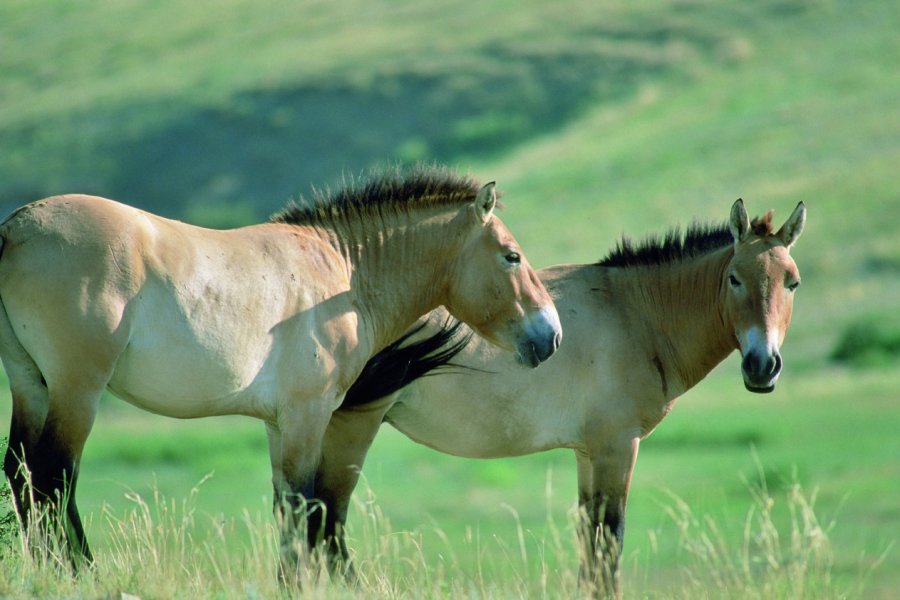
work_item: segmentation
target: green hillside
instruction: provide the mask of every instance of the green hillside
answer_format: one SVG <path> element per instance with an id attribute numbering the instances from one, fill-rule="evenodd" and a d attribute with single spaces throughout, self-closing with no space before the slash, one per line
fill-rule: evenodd
<path id="1" fill-rule="evenodd" d="M 764 22 L 807 9 L 775 1 L 753 9 L 729 8 L 721 2 L 676 3 L 652 2 L 634 10 L 625 3 L 496 3 L 468 7 L 451 2 L 313 3 L 304 8 L 253 2 L 163 3 L 81 3 L 77 10 L 63 2 L 5 4 L 0 10 L 6 49 L 0 59 L 3 104 L 0 108 L 0 205 L 14 205 L 42 195 L 78 190 L 116 197 L 176 217 L 227 222 L 262 217 L 311 185 L 336 184 L 343 174 L 388 161 L 436 160 L 478 169 L 487 158 L 499 158 L 539 137 L 554 137 L 598 107 L 621 108 L 660 82 L 695 83 L 712 72 L 744 62 L 754 50 L 747 36 Z M 232 207 L 227 217 L 213 215 L 223 204 Z"/>
<path id="2" fill-rule="evenodd" d="M 834 548 L 833 577 L 851 597 L 889 598 L 900 583 L 900 550 L 884 551 L 899 538 L 900 350 L 900 11 L 892 1 L 770 0 L 742 4 L 723 0 L 423 2 L 303 2 L 72 2 L 14 0 L 0 4 L 0 213 L 47 195 L 76 191 L 109 196 L 156 212 L 208 226 L 227 227 L 261 220 L 290 198 L 384 163 L 442 162 L 497 183 L 504 193 L 504 217 L 535 265 L 597 260 L 625 233 L 638 237 L 697 219 L 721 221 L 739 196 L 753 214 L 775 208 L 779 224 L 802 199 L 809 209 L 806 230 L 793 252 L 803 276 L 785 349 L 785 371 L 776 394 L 762 398 L 744 393 L 733 358 L 686 397 L 642 448 L 629 509 L 627 583 L 653 597 L 679 597 L 668 581 L 684 569 L 675 527 L 664 518 L 669 489 L 701 514 L 728 524 L 732 540 L 739 540 L 747 508 L 747 480 L 761 479 L 780 492 L 793 474 L 816 496 Z M 574 464 L 568 451 L 508 461 L 465 461 L 437 455 L 386 430 L 366 464 L 367 483 L 398 531 L 424 531 L 423 565 L 455 566 L 485 575 L 477 560 L 493 540 L 515 556 L 517 523 L 527 533 L 531 567 L 567 565 L 574 489 Z M 243 509 L 267 511 L 269 470 L 261 425 L 238 419 L 175 423 L 108 402 L 85 451 L 80 498 L 83 512 L 94 514 L 88 532 L 101 552 L 114 544 L 101 505 L 124 511 L 123 490 L 156 487 L 169 498 L 181 498 L 210 471 L 197 503 L 216 529 L 220 514 L 239 519 Z M 552 535 L 565 552 L 555 557 L 539 544 Z M 7 423 L 10 403 L 2 392 L 0 426 Z M 839 362 L 832 358 L 839 346 L 853 349 Z M 506 576 L 504 568 L 487 565 L 488 576 Z M 548 509 L 563 532 L 548 528 Z M 469 557 L 473 536 L 485 544 Z"/>

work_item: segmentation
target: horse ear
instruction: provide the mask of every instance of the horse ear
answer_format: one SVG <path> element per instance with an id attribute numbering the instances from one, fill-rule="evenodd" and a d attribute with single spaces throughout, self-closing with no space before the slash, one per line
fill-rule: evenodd
<path id="1" fill-rule="evenodd" d="M 729 222 L 729 229 L 734 239 L 735 245 L 746 237 L 750 230 L 750 225 L 749 218 L 745 209 L 742 199 L 738 199 L 732 206 Z"/>
<path id="2" fill-rule="evenodd" d="M 495 182 L 490 182 L 482 187 L 478 192 L 475 201 L 475 211 L 482 223 L 487 223 L 491 218 L 496 204 L 497 198 L 495 188 Z"/>
<path id="3" fill-rule="evenodd" d="M 776 234 L 779 237 L 786 247 L 792 246 L 800 236 L 804 227 L 806 219 L 806 211 L 804 203 L 801 200 L 791 215 Z"/>

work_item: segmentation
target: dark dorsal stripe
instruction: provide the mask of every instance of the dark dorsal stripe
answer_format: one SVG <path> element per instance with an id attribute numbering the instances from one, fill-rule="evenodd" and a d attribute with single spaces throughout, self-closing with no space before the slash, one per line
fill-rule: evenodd
<path id="1" fill-rule="evenodd" d="M 662 236 L 650 236 L 636 243 L 625 235 L 604 259 L 595 264 L 606 267 L 631 267 L 661 265 L 693 258 L 732 245 L 734 240 L 726 223 L 716 225 L 695 223 L 689 226 L 683 236 L 679 228 L 670 229 Z"/>
<path id="2" fill-rule="evenodd" d="M 371 215 L 386 211 L 396 211 L 407 212 L 415 209 L 472 202 L 481 185 L 470 176 L 459 174 L 445 167 L 419 165 L 406 171 L 396 168 L 375 172 L 363 181 L 351 180 L 338 190 L 314 190 L 311 198 L 302 197 L 271 217 L 270 222 L 304 225 L 324 225 L 350 217 Z"/>

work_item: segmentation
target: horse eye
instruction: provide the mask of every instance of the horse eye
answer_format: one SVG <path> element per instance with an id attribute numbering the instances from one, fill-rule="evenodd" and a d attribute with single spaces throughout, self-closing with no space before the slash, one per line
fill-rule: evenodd
<path id="1" fill-rule="evenodd" d="M 521 260 L 520 254 L 516 252 L 511 252 L 504 257 L 507 262 L 511 264 L 520 264 Z"/>
<path id="2" fill-rule="evenodd" d="M 729 274 L 728 279 L 729 277 L 729 282 L 731 286 L 736 288 L 740 286 L 741 284 L 739 280 L 732 274 Z"/>

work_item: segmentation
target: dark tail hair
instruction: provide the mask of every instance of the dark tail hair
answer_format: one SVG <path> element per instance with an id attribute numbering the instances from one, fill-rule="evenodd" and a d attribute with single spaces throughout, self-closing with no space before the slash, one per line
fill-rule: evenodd
<path id="1" fill-rule="evenodd" d="M 462 336 L 458 335 L 463 325 L 460 321 L 448 319 L 437 333 L 417 342 L 404 345 L 406 341 L 426 327 L 426 322 L 416 326 L 369 360 L 356 380 L 348 390 L 340 408 L 358 406 L 380 399 L 396 392 L 418 378 L 432 374 L 438 369 L 453 366 L 450 362 L 467 345 L 474 335 L 471 331 Z"/>

